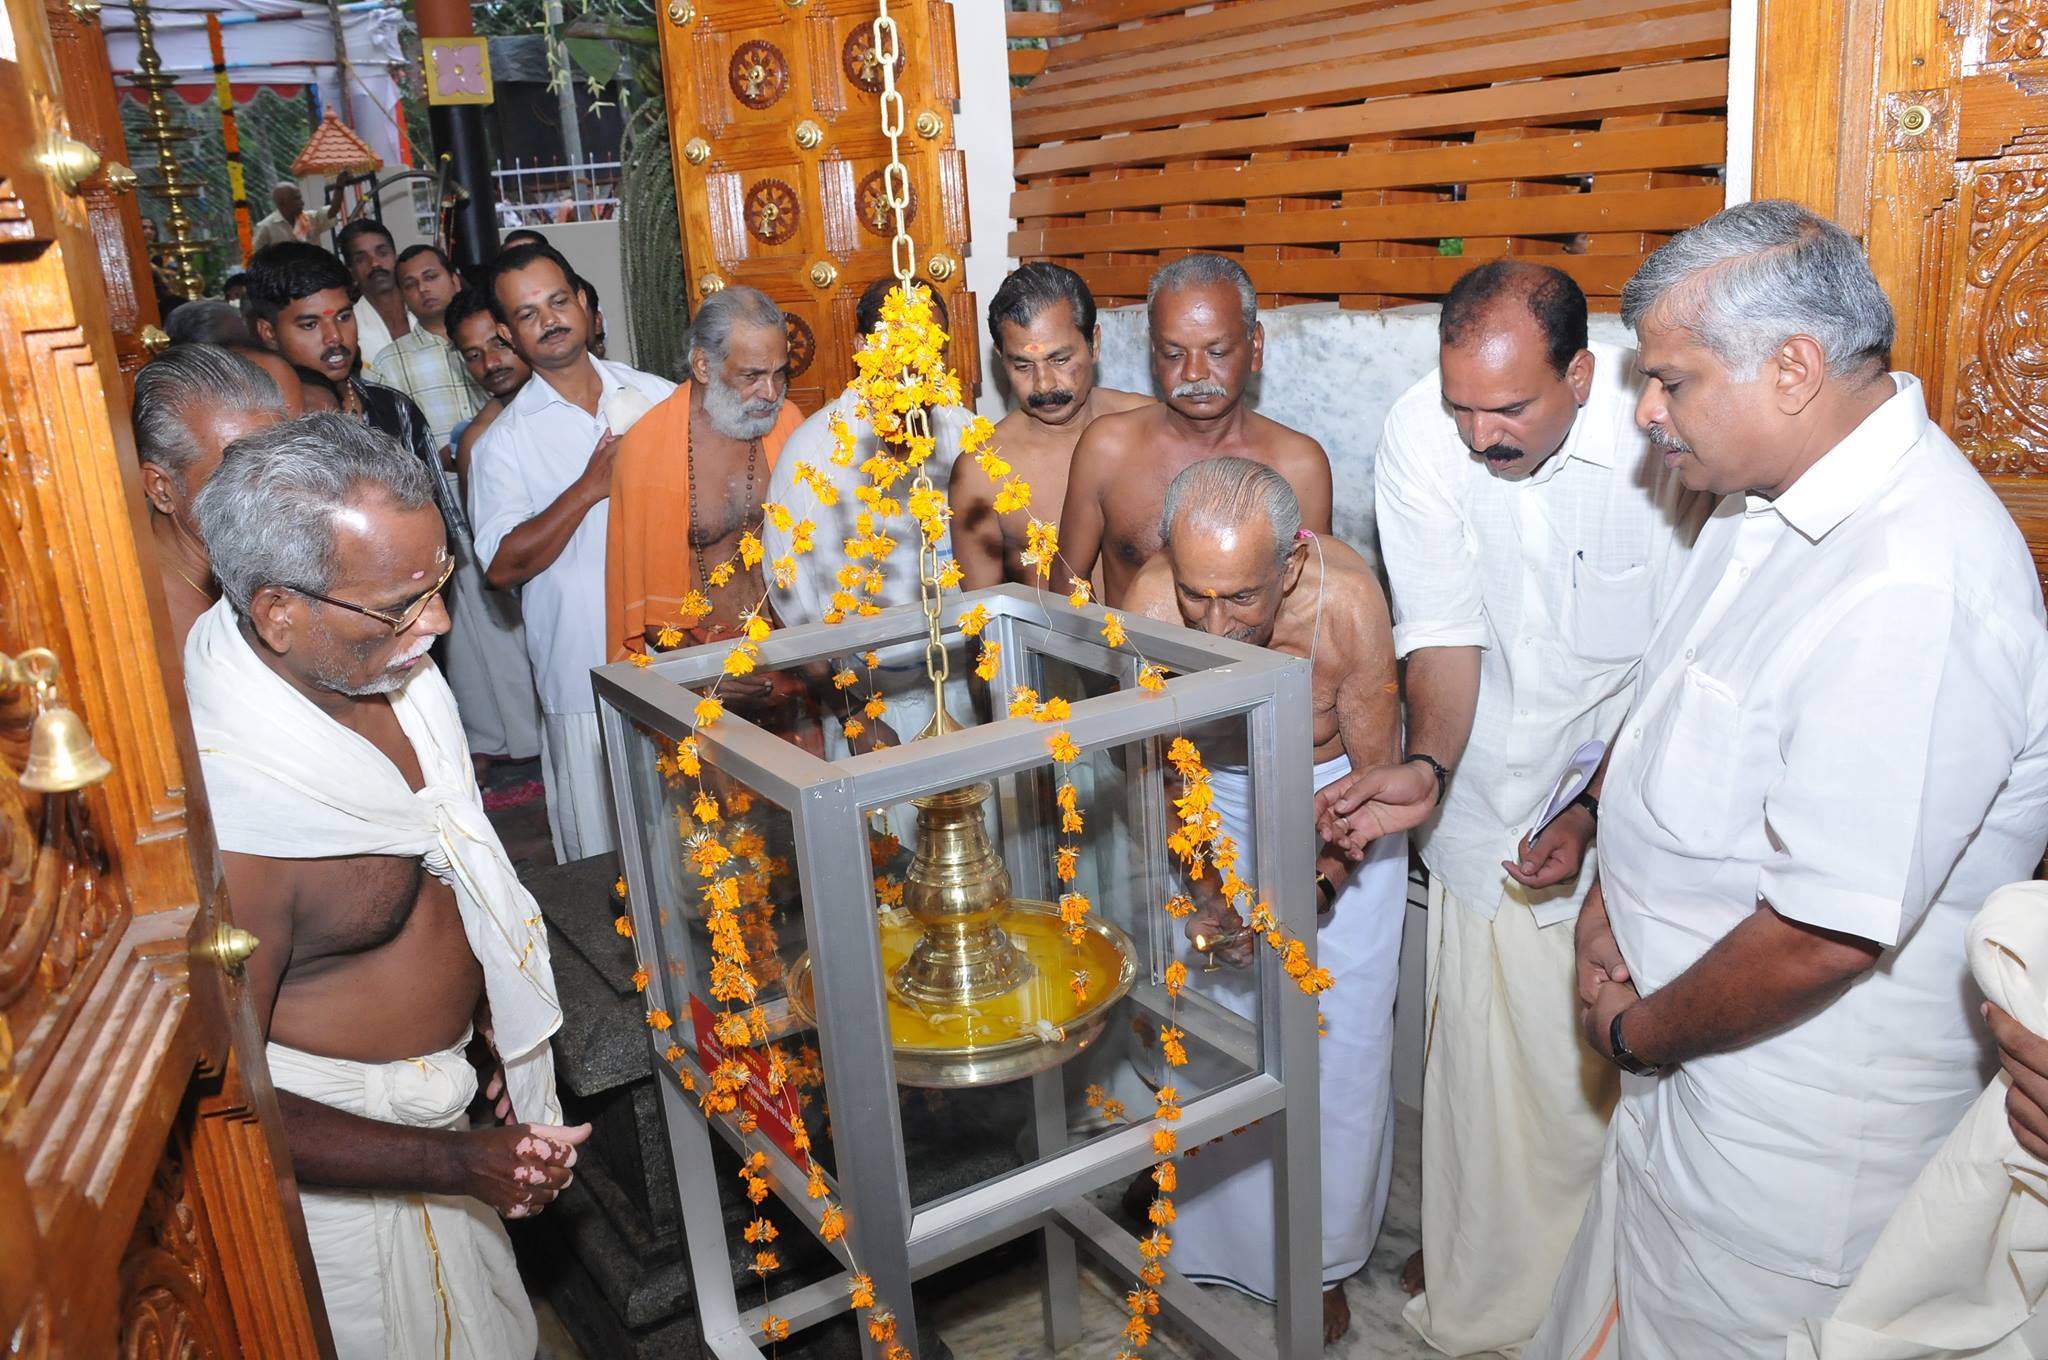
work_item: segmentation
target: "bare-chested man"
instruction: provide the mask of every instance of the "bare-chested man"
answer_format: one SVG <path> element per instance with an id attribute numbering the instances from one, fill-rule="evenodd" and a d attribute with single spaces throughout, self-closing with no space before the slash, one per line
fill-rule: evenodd
<path id="1" fill-rule="evenodd" d="M 145 494 L 149 504 L 151 537 L 163 583 L 174 645 L 180 650 L 194 621 L 216 602 L 218 590 L 192 508 L 194 498 L 218 466 L 224 447 L 241 436 L 275 424 L 286 417 L 283 398 L 269 375 L 239 355 L 211 344 L 175 345 L 140 370 L 135 378 L 133 420 Z"/>
<path id="2" fill-rule="evenodd" d="M 1238 263 L 1219 255 L 1191 255 L 1175 261 L 1154 274 L 1148 299 L 1152 375 L 1162 402 L 1094 422 L 1077 445 L 1059 526 L 1065 559 L 1073 576 L 1086 578 L 1101 559 L 1105 600 L 1120 605 L 1137 572 L 1160 548 L 1160 513 L 1166 487 L 1177 473 L 1193 463 L 1219 456 L 1242 457 L 1272 467 L 1294 488 L 1305 527 L 1327 535 L 1331 524 L 1332 488 L 1328 458 L 1317 440 L 1255 413 L 1244 401 L 1248 379 L 1262 366 L 1263 338 L 1252 282 Z"/>
<path id="3" fill-rule="evenodd" d="M 341 414 L 311 414 L 233 443 L 194 507 L 224 598 L 194 624 L 185 652 L 188 697 L 236 919 L 262 941 L 247 965 L 250 996 L 262 1026 L 327 1311 L 342 1359 L 427 1354 L 490 1358 L 534 1353 L 536 1330 L 500 1219 L 538 1213 L 565 1185 L 588 1127 L 562 1128 L 547 1040 L 561 1019 L 538 914 L 483 813 L 453 698 L 426 653 L 450 623 L 440 596 L 454 568 L 428 468 L 397 442 Z M 466 1113 L 479 1084 L 473 1060 L 485 1066 L 497 1118 L 472 1129 Z"/>
<path id="4" fill-rule="evenodd" d="M 1096 351 L 1100 341 L 1095 302 L 1085 282 L 1069 268 L 1038 261 L 1024 265 L 1004 279 L 988 309 L 988 324 L 1019 407 L 996 425 L 993 445 L 1033 489 L 1033 503 L 1049 511 L 1063 504 L 1078 440 L 1097 418 L 1153 404 L 1147 396 L 1096 386 Z M 1008 581 L 1037 583 L 1040 577 L 1020 560 L 1027 543 L 1028 508 L 999 514 L 994 507 L 996 484 L 976 471 L 957 470 L 953 484 L 954 546 L 967 590 Z"/>
<path id="5" fill-rule="evenodd" d="M 1310 660 L 1316 788 L 1385 761 L 1397 750 L 1400 724 L 1390 614 L 1378 580 L 1359 554 L 1339 541 L 1302 530 L 1301 510 L 1287 480 L 1264 463 L 1221 457 L 1188 466 L 1166 486 L 1158 533 L 1164 549 L 1137 572 L 1123 603 L 1131 611 Z M 1334 978 L 1322 1000 L 1325 1033 L 1319 1048 L 1323 1221 L 1324 1337 L 1334 1343 L 1351 1323 L 1342 1283 L 1364 1266 L 1383 1219 L 1392 1168 L 1392 1023 L 1406 873 L 1405 843 L 1399 841 L 1353 866 L 1303 827 L 1299 853 L 1318 856 L 1318 961 Z M 1193 1279 L 1224 1283 L 1269 1300 L 1275 1295 L 1269 1141 L 1249 1134 L 1205 1148 L 1181 1168 L 1175 1265 Z M 1250 863 L 1250 792 L 1246 771 L 1217 763 L 1212 770 L 1214 805 Z M 1256 1014 L 1259 994 L 1242 974 L 1207 981 L 1211 997 L 1241 1014 Z M 1234 911 L 1216 899 L 1200 907 L 1188 922 L 1189 939 L 1242 928 Z M 1217 952 L 1229 964 L 1248 963 L 1254 944 L 1243 938 Z M 1239 871 L 1257 883 L 1256 865 Z"/>

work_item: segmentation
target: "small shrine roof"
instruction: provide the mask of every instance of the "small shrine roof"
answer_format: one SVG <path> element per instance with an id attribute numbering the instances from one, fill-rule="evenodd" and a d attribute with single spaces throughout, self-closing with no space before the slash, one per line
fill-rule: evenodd
<path id="1" fill-rule="evenodd" d="M 295 176 L 371 173 L 383 167 L 382 159 L 351 130 L 341 123 L 334 110 L 329 109 L 290 168 Z"/>

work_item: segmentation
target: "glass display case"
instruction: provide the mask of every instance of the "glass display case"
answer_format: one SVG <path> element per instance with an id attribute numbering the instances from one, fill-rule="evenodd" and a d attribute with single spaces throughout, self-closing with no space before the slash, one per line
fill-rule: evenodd
<path id="1" fill-rule="evenodd" d="M 1193 741 L 1214 778 L 1255 890 L 1290 937 L 1315 940 L 1313 865 L 1308 854 L 1278 854 L 1312 822 L 1309 667 L 1298 658 L 1131 618 L 1121 648 L 1103 640 L 1104 611 L 1012 585 L 947 600 L 940 622 L 950 659 L 945 721 L 935 723 L 919 608 L 770 633 L 744 698 L 726 681 L 727 712 L 701 729 L 695 720 L 733 645 L 718 642 L 594 673 L 619 821 L 621 861 L 657 1051 L 677 1076 L 662 1086 L 705 1343 L 720 1357 L 761 1357 L 768 1340 L 844 1312 L 864 1275 L 897 1343 L 916 1351 L 910 1282 L 1027 1233 L 1044 1234 L 1047 1341 L 1062 1347 L 1078 1334 L 1077 1247 L 1133 1285 L 1145 1263 L 1139 1236 L 1087 1197 L 1156 1164 L 1154 1097 L 1162 1082 L 1178 1090 L 1177 1144 L 1186 1149 L 1263 1119 L 1275 1130 L 1278 1340 L 1257 1336 L 1169 1268 L 1159 1308 L 1214 1354 L 1307 1357 L 1321 1353 L 1315 1006 L 1264 947 L 1249 968 L 1219 967 L 1168 903 L 1191 892 L 1169 841 L 1181 788 L 1167 754 L 1176 737 Z M 842 1269 L 804 1284 L 767 1275 L 757 1304 L 733 1286 L 754 1251 L 722 1218 L 712 1134 L 738 1150 L 746 1186 L 814 1236 Z M 1187 1056 L 1166 1075 L 1160 1041 L 1169 1027 Z M 1146 662 L 1170 677 L 1156 693 L 1138 683 Z M 976 657 L 993 655 L 993 679 L 967 680 Z M 987 619 L 978 641 L 960 635 L 968 612 Z"/>

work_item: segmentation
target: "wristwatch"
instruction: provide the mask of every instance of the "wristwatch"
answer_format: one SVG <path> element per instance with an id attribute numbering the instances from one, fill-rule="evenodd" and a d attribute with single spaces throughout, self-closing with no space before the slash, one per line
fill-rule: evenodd
<path id="1" fill-rule="evenodd" d="M 1599 803 L 1597 798 L 1587 790 L 1574 798 L 1568 806 L 1577 806 L 1586 808 L 1589 812 L 1597 825 L 1599 814 Z"/>
<path id="2" fill-rule="evenodd" d="M 1640 1059 L 1627 1045 L 1623 1037 L 1623 1019 L 1630 1012 L 1628 1007 L 1615 1014 L 1611 1021 L 1609 1035 L 1612 1061 L 1624 1071 L 1636 1075 L 1647 1075 L 1658 1071 L 1658 1066 Z"/>
<path id="3" fill-rule="evenodd" d="M 1401 763 L 1423 762 L 1428 766 L 1435 776 L 1437 787 L 1436 805 L 1441 805 L 1444 798 L 1450 771 L 1440 762 L 1432 756 L 1419 752 L 1406 755 Z"/>

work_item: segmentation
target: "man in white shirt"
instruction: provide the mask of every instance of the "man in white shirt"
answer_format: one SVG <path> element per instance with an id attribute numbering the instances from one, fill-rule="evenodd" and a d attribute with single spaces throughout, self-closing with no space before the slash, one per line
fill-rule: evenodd
<path id="1" fill-rule="evenodd" d="M 859 469 L 875 452 L 876 437 L 871 423 L 854 418 L 855 394 L 850 387 L 791 432 L 774 464 L 767 500 L 789 508 L 796 520 L 815 520 L 814 549 L 795 557 L 796 573 L 791 587 L 770 587 L 776 615 L 785 627 L 816 623 L 835 612 L 832 597 L 843 590 L 837 576 L 849 563 L 844 542 L 855 535 L 855 520 L 864 508 L 853 492 L 868 481 Z M 913 642 L 880 649 L 872 689 L 885 700 L 889 744 L 914 738 L 933 717 L 932 688 L 925 669 L 924 643 Z M 922 532 L 906 510 L 895 516 L 877 516 L 877 528 L 898 540 L 899 550 L 883 565 L 884 587 L 880 594 L 860 596 L 886 608 L 920 600 L 916 547 Z M 944 494 L 950 484 L 963 435 L 975 416 L 971 410 L 941 405 L 928 411 L 935 448 L 924 469 L 936 489 Z M 885 278 L 868 287 L 857 304 L 856 321 L 862 336 L 872 335 L 881 325 L 883 304 L 897 281 Z M 947 701 L 958 721 L 971 717 L 965 675 L 974 662 L 954 654 Z M 800 468 L 813 469 L 840 491 L 834 507 L 818 506 L 816 495 L 798 480 Z M 833 418 L 842 419 L 857 439 L 849 465 L 834 465 Z M 792 533 L 766 522 L 762 539 L 769 560 L 792 553 Z M 828 752 L 836 757 L 848 754 L 840 723 L 827 723 Z M 936 546 L 941 563 L 953 557 L 951 528 Z M 926 290 L 939 326 L 948 322 L 935 291 Z M 899 485 L 899 501 L 908 492 Z"/>
<path id="2" fill-rule="evenodd" d="M 589 355 L 590 316 L 561 257 L 547 246 L 518 246 L 501 253 L 493 267 L 492 296 L 516 348 L 532 367 L 534 376 L 514 395 L 474 449 L 468 474 L 475 544 L 490 586 L 520 589 L 527 645 L 541 701 L 543 774 L 557 859 L 566 862 L 605 852 L 614 844 L 608 783 L 589 671 L 608 660 L 604 623 L 607 516 L 615 440 L 642 414 L 673 389 L 667 380 Z"/>
<path id="3" fill-rule="evenodd" d="M 1638 382 L 1629 350 L 1588 343 L 1585 297 L 1560 270 L 1502 260 L 1467 273 L 1443 302 L 1439 366 L 1390 410 L 1377 458 L 1377 512 L 1382 551 L 1392 581 L 1396 650 L 1407 659 L 1407 758 L 1334 787 L 1324 814 L 1326 837 L 1356 844 L 1415 826 L 1430 876 L 1423 1146 L 1423 1248 L 1403 1274 L 1413 1299 L 1405 1317 L 1432 1345 L 1456 1355 L 1524 1343 L 1540 1320 L 1598 1170 L 1597 1146 L 1615 1099 L 1616 1080 L 1575 1043 L 1571 925 L 1591 871 L 1581 863 L 1598 808 L 1574 806 L 1530 848 L 1523 841 L 1579 746 L 1612 738 L 1626 710 L 1649 631 L 1707 507 L 1664 469 L 1632 421 Z"/>
<path id="4" fill-rule="evenodd" d="M 1577 925 L 1583 1033 L 1593 1049 L 1630 1073 L 1606 1143 L 1602 1177 L 1546 1322 L 1527 1355 L 1579 1357 L 1602 1334 L 1629 1357 L 1783 1356 L 1790 1327 L 1831 1312 L 1902 1195 L 1980 1091 L 1988 1053 L 1965 960 L 1965 926 L 1993 888 L 2030 875 L 2048 838 L 2048 642 L 2038 574 L 2012 518 L 1927 413 L 1918 379 L 1885 370 L 1894 330 L 1890 306 L 1853 238 L 1791 202 L 1739 204 L 1675 238 L 1645 262 L 1622 295 L 1648 381 L 1637 416 L 1686 485 L 1724 495 L 1644 657 L 1639 691 L 1604 774 L 1599 882 Z"/>
<path id="5" fill-rule="evenodd" d="M 284 180 L 275 184 L 270 194 L 274 210 L 256 223 L 252 233 L 250 252 L 251 256 L 269 246 L 293 240 L 317 243 L 320 235 L 331 229 L 340 192 L 338 185 L 333 192 L 334 202 L 311 213 L 306 212 L 302 191 L 296 181 Z"/>

